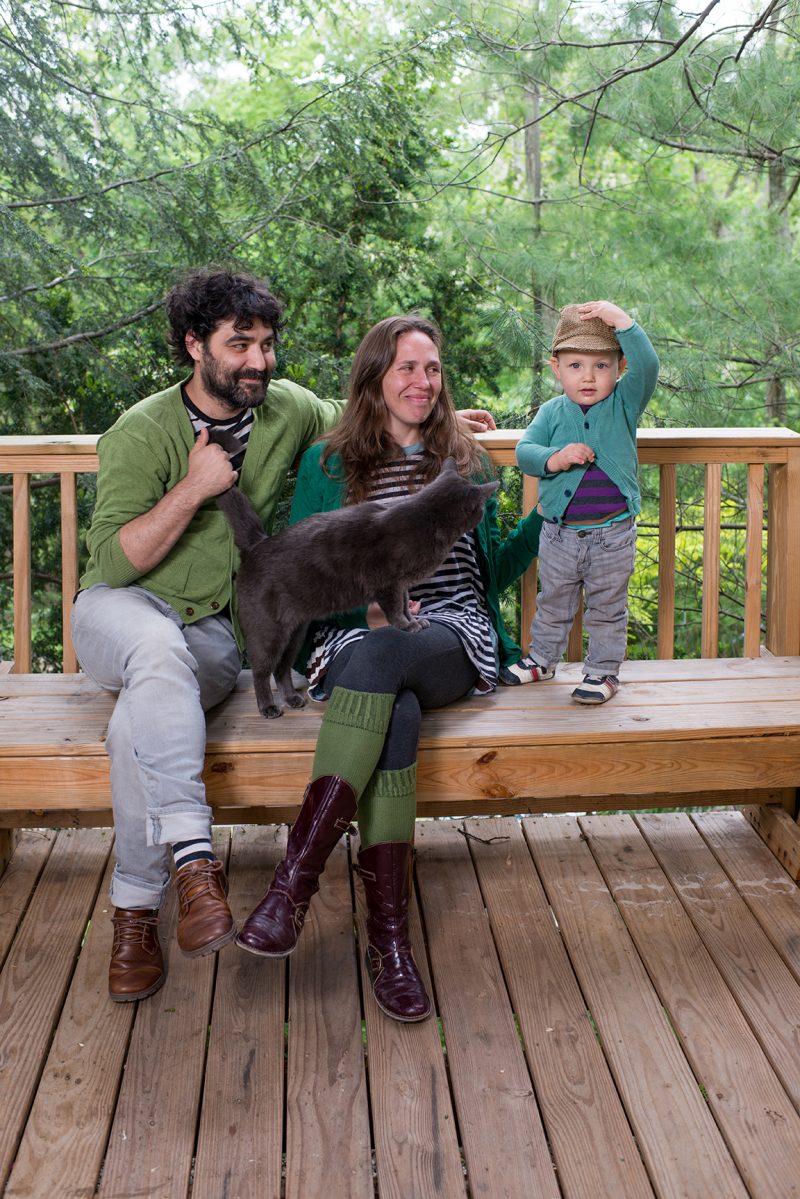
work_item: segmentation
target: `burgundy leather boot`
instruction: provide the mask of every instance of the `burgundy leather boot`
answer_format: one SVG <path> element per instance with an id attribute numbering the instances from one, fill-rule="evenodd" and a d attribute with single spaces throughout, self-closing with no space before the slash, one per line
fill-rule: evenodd
<path id="1" fill-rule="evenodd" d="M 245 922 L 236 938 L 237 945 L 248 951 L 265 956 L 284 957 L 294 950 L 304 922 L 310 900 L 319 888 L 319 879 L 328 858 L 356 812 L 357 798 L 354 789 L 343 779 L 336 776 L 322 776 L 311 783 L 306 790 L 301 809 L 288 837 L 286 856 L 277 868 L 268 890 Z"/>
<path id="2" fill-rule="evenodd" d="M 358 853 L 359 873 L 364 885 L 367 904 L 367 929 L 368 941 L 366 960 L 376 1001 L 382 1010 L 392 1018 L 405 1022 L 422 1021 L 430 1015 L 431 1004 L 413 958 L 408 931 L 408 912 L 411 870 L 412 846 L 406 842 L 388 842 L 376 844 Z"/>

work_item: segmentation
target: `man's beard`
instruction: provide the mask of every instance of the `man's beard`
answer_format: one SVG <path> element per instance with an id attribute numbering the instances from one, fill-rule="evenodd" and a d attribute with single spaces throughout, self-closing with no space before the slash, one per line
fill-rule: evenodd
<path id="1" fill-rule="evenodd" d="M 243 368 L 237 371 L 224 370 L 211 352 L 204 346 L 201 367 L 201 380 L 206 392 L 223 405 L 233 411 L 260 406 L 264 402 L 267 386 L 271 377 L 269 370 L 258 371 L 253 368 Z M 242 385 L 241 380 L 258 380 L 259 386 Z"/>

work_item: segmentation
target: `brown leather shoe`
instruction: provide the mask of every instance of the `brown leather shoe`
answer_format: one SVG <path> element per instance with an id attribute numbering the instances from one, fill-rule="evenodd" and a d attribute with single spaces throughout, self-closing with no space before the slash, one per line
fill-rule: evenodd
<path id="1" fill-rule="evenodd" d="M 202 860 L 193 862 L 177 871 L 176 881 L 179 903 L 177 934 L 178 945 L 186 956 L 193 957 L 211 954 L 233 939 L 237 930 L 226 899 L 227 885 L 222 862 Z"/>
<path id="2" fill-rule="evenodd" d="M 143 909 L 129 910 L 116 908 L 112 917 L 114 935 L 109 972 L 109 998 L 115 1002 L 127 1002 L 143 999 L 155 993 L 164 983 L 166 976 L 158 934 L 158 909 Z"/>

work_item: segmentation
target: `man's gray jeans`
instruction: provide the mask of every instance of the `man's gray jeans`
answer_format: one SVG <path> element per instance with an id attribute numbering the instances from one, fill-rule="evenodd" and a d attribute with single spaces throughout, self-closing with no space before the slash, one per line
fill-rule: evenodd
<path id="1" fill-rule="evenodd" d="M 116 865 L 111 884 L 111 903 L 120 908 L 156 908 L 161 905 L 169 880 L 171 843 L 210 835 L 211 815 L 202 780 L 206 735 L 205 711 L 220 702 L 233 689 L 242 663 L 228 618 L 213 615 L 186 626 L 172 607 L 141 587 L 112 588 L 100 583 L 78 594 L 72 612 L 73 641 L 83 671 L 101 686 L 119 694 L 108 729 L 106 746 L 111 762 L 111 786 L 116 838 Z"/>

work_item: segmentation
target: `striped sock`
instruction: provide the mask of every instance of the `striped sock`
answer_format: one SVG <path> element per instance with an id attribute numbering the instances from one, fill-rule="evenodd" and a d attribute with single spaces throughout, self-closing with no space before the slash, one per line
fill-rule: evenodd
<path id="1" fill-rule="evenodd" d="M 176 867 L 179 870 L 190 863 L 203 860 L 214 861 L 215 855 L 209 838 L 197 838 L 174 843 L 171 847 Z"/>

